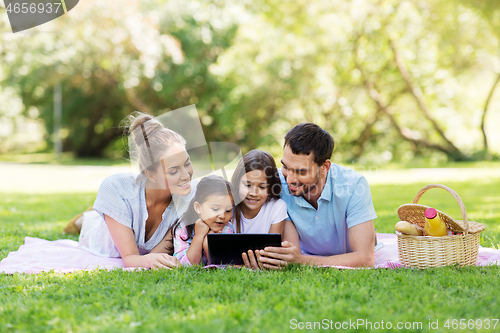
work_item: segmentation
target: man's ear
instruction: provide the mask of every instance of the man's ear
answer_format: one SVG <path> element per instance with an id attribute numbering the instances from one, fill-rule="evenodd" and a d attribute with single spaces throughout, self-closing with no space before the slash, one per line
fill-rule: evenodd
<path id="1" fill-rule="evenodd" d="M 331 166 L 331 161 L 328 159 L 322 164 L 321 169 L 322 174 L 327 174 Z"/>
<path id="2" fill-rule="evenodd" d="M 194 202 L 194 206 L 193 206 L 195 211 L 197 214 L 201 214 L 201 206 L 198 202 Z"/>

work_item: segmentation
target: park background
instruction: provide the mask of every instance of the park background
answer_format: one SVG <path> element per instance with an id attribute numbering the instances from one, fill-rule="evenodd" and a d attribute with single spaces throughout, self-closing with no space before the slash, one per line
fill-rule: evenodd
<path id="1" fill-rule="evenodd" d="M 100 181 L 109 174 L 130 170 L 121 121 L 135 109 L 157 115 L 191 104 L 196 105 L 207 142 L 234 142 L 245 152 L 254 148 L 268 150 L 279 162 L 285 132 L 299 122 L 312 121 L 331 132 L 337 145 L 331 160 L 365 174 L 371 185 L 379 232 L 393 233 L 399 205 L 410 202 L 422 186 L 440 182 L 455 189 L 465 202 L 470 219 L 487 225 L 481 236 L 481 246 L 500 248 L 500 130 L 500 10 L 496 1 L 450 0 L 392 1 L 388 0 L 280 1 L 126 1 L 82 1 L 68 14 L 36 28 L 13 34 L 0 0 L 0 259 L 19 248 L 26 236 L 54 239 L 77 237 L 60 232 L 69 219 L 92 204 Z M 439 319 L 442 331 L 446 319 L 494 319 L 500 312 L 496 295 L 500 286 L 498 266 L 481 268 L 451 267 L 421 271 L 404 269 L 351 271 L 291 266 L 285 272 L 212 271 L 190 268 L 175 271 L 145 272 L 98 271 L 67 274 L 0 275 L 0 331 L 283 331 L 290 328 L 290 320 L 307 321 L 368 319 L 374 322 L 422 322 L 426 332 L 428 320 Z M 460 219 L 460 210 L 452 197 L 438 191 L 424 195 L 423 201 Z"/>

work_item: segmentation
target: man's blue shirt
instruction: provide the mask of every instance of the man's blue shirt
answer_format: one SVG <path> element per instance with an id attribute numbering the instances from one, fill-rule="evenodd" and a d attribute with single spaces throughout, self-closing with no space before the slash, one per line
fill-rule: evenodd
<path id="1" fill-rule="evenodd" d="M 320 197 L 317 202 L 318 208 L 317 210 L 301 196 L 297 197 L 290 194 L 285 178 L 279 170 L 282 187 L 281 198 L 286 202 L 288 215 L 295 225 L 299 235 L 301 248 L 304 254 L 327 256 L 352 252 L 348 240 L 347 230 L 356 225 L 372 220 L 377 217 L 373 206 L 370 189 L 365 177 L 351 169 L 334 164 L 332 164 L 327 176 L 326 182 Z"/>

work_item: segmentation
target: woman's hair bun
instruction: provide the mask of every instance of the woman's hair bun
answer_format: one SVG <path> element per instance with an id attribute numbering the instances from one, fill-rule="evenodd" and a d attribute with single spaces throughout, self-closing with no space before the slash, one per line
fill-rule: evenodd
<path id="1" fill-rule="evenodd" d="M 135 112 L 134 114 L 129 116 L 130 121 L 129 134 L 131 134 L 137 146 L 143 145 L 145 141 L 149 141 L 153 137 L 156 131 L 164 129 L 163 125 L 151 115 L 139 112 Z"/>
<path id="2" fill-rule="evenodd" d="M 180 144 L 185 147 L 186 143 L 185 139 L 177 133 L 165 127 L 152 115 L 139 112 L 135 112 L 126 118 L 128 125 L 128 132 L 132 137 L 137 147 L 137 159 L 141 173 L 145 173 L 145 170 L 154 171 L 158 166 L 161 159 L 165 154 L 169 147 L 176 143 Z"/>

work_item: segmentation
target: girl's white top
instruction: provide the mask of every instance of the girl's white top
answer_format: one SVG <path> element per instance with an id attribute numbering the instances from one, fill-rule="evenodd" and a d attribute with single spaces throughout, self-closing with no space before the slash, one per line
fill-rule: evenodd
<path id="1" fill-rule="evenodd" d="M 84 248 L 97 255 L 105 257 L 121 257 L 112 239 L 104 219 L 105 214 L 122 224 L 132 229 L 140 254 L 145 254 L 152 250 L 164 237 L 165 233 L 173 224 L 187 209 L 189 203 L 194 196 L 198 180 L 191 180 L 191 193 L 186 196 L 173 195 L 171 203 L 162 214 L 162 221 L 155 232 L 148 241 L 145 241 L 146 232 L 145 228 L 148 215 L 145 197 L 145 184 L 147 179 L 141 175 L 126 173 L 121 173 L 110 176 L 103 181 L 99 189 L 93 206 L 94 210 L 84 213 L 82 228 L 80 235 L 80 243 Z"/>
<path id="2" fill-rule="evenodd" d="M 259 212 L 254 218 L 248 219 L 241 215 L 241 233 L 269 233 L 269 230 L 272 224 L 278 223 L 288 218 L 287 209 L 286 203 L 281 199 L 273 199 L 264 203 Z"/>

